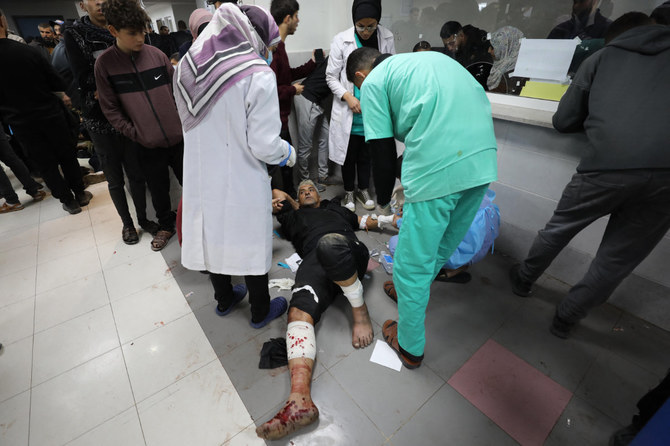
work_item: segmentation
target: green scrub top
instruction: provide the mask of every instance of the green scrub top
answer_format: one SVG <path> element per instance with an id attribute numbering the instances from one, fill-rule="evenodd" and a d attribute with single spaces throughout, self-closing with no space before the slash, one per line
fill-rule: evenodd
<path id="1" fill-rule="evenodd" d="M 490 104 L 482 87 L 458 62 L 443 54 L 435 52 L 420 52 L 395 55 L 387 59 L 371 71 L 361 86 L 361 102 L 366 140 L 394 137 L 406 145 L 402 166 L 402 181 L 407 202 L 417 202 L 439 198 L 497 180 L 497 146 L 494 131 Z"/>

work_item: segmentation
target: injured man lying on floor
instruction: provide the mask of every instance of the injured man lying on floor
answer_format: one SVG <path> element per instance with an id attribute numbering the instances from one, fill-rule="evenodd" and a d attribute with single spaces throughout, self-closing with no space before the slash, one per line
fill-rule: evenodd
<path id="1" fill-rule="evenodd" d="M 291 384 L 290 394 L 284 407 L 270 420 L 258 427 L 256 431 L 259 437 L 271 440 L 278 439 L 317 420 L 320 413 L 311 398 L 311 382 L 316 352 L 315 325 L 320 319 L 321 315 L 336 298 L 343 294 L 350 302 L 353 314 L 352 345 L 356 348 L 365 348 L 373 342 L 373 328 L 363 296 L 363 289 L 360 279 L 365 274 L 369 258 L 368 248 L 356 238 L 355 231 L 396 227 L 397 216 L 359 216 L 342 206 L 337 201 L 321 200 L 313 181 L 305 180 L 299 184 L 297 204 L 287 193 L 273 189 L 273 210 L 287 239 L 292 242 L 297 252 L 303 259 L 297 271 L 290 304 L 286 337 L 286 345 Z"/>

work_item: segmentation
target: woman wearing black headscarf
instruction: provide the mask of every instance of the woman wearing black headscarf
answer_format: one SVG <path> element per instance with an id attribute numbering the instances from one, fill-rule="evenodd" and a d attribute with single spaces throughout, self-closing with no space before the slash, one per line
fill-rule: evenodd
<path id="1" fill-rule="evenodd" d="M 355 211 L 354 199 L 358 200 L 366 209 L 371 210 L 375 207 L 374 202 L 370 197 L 368 191 L 370 176 L 370 148 L 365 142 L 359 98 L 361 92 L 347 79 L 346 70 L 347 58 L 354 50 L 363 46 L 375 48 L 384 53 L 395 54 L 394 37 L 391 31 L 379 25 L 382 13 L 381 0 L 354 0 L 352 8 L 352 17 L 354 26 L 336 35 L 331 45 L 326 76 L 327 83 L 334 95 L 329 134 L 329 158 L 341 166 L 345 192 L 344 206 Z M 354 194 L 356 174 L 358 174 L 358 192 Z"/>

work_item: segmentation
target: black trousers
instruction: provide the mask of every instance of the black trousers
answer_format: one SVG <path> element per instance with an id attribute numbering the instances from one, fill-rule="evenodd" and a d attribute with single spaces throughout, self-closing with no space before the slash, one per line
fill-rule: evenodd
<path id="1" fill-rule="evenodd" d="M 394 138 L 375 139 L 369 142 L 372 162 L 372 166 L 375 189 L 375 193 L 377 198 L 377 202 L 380 206 L 384 206 L 390 203 L 395 182 L 396 177 L 400 178 L 400 167 L 403 159 L 397 157 L 395 142 Z"/>
<path id="2" fill-rule="evenodd" d="M 284 166 L 282 167 L 276 166 L 272 172 L 272 177 L 271 186 L 273 189 L 277 188 L 289 194 L 291 197 L 296 198 L 297 195 L 293 179 L 293 167 Z M 293 144 L 288 129 L 282 129 L 279 136 L 293 146 Z M 292 148 L 296 151 L 296 146 Z"/>
<path id="3" fill-rule="evenodd" d="M 3 130 L 0 127 L 0 159 L 6 166 L 10 168 L 16 177 L 23 185 L 24 189 L 28 195 L 34 195 L 40 186 L 31 176 L 27 167 L 19 157 L 11 146 Z M 0 168 L 0 198 L 5 198 L 8 204 L 16 204 L 20 202 L 18 196 L 14 190 L 11 182 L 2 168 Z"/>
<path id="4" fill-rule="evenodd" d="M 358 189 L 368 189 L 370 181 L 371 163 L 370 148 L 369 144 L 365 142 L 365 137 L 357 135 L 350 135 L 346 158 L 342 168 L 342 174 L 344 187 L 345 191 L 353 191 L 355 183 L 356 175 L 358 176 Z"/>
<path id="5" fill-rule="evenodd" d="M 147 148 L 138 144 L 139 158 L 140 164 L 149 189 L 159 226 L 161 230 L 174 231 L 175 227 L 176 215 L 171 209 L 169 168 L 171 168 L 179 183 L 182 184 L 183 168 L 183 142 L 170 147 Z"/>
<path id="6" fill-rule="evenodd" d="M 108 189 L 112 200 L 124 226 L 134 226 L 130 212 L 124 188 L 125 184 L 124 169 L 128 178 L 130 192 L 139 222 L 146 221 L 146 194 L 145 181 L 139 159 L 139 152 L 136 144 L 124 136 L 118 133 L 104 134 L 89 132 L 91 138 L 94 144 L 96 152 L 100 160 L 102 169 L 108 182 Z"/>
<path id="7" fill-rule="evenodd" d="M 249 299 L 251 306 L 252 322 L 257 323 L 263 321 L 269 312 L 270 306 L 270 297 L 268 287 L 268 274 L 260 276 L 246 276 L 244 277 L 249 293 Z M 233 304 L 233 289 L 230 275 L 210 273 L 210 279 L 214 288 L 215 293 L 215 297 L 221 310 L 226 310 Z"/>
<path id="8" fill-rule="evenodd" d="M 76 157 L 75 144 L 64 111 L 46 119 L 34 120 L 28 124 L 13 125 L 12 128 L 21 145 L 28 151 L 30 157 L 36 164 L 40 174 L 51 191 L 52 195 L 63 203 L 74 201 L 74 194 L 81 193 L 85 190 L 79 165 Z"/>
<path id="9" fill-rule="evenodd" d="M 305 256 L 298 269 L 292 291 L 290 307 L 294 307 L 310 315 L 316 324 L 320 319 L 321 315 L 342 291 L 341 287 L 333 282 L 338 281 L 343 281 L 350 278 L 357 272 L 359 278 L 363 277 L 367 269 L 369 254 L 367 247 L 361 242 L 357 240 L 351 240 L 340 234 L 325 234 L 319 241 L 316 248 Z"/>
<path id="10" fill-rule="evenodd" d="M 539 231 L 526 259 L 521 264 L 520 274 L 523 279 L 533 282 L 537 280 L 554 259 L 576 234 L 599 218 L 609 215 L 609 221 L 597 252 L 585 276 L 573 287 L 557 309 L 559 317 L 567 322 L 576 322 L 586 316 L 589 310 L 605 302 L 622 281 L 642 262 L 670 229 L 670 170 L 629 170 L 582 173 L 575 174 L 564 190 L 553 216 L 544 229 Z"/>

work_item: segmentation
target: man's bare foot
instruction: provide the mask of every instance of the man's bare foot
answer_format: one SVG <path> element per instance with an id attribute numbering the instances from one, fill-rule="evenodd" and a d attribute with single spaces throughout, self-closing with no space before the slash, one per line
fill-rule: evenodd
<path id="1" fill-rule="evenodd" d="M 310 397 L 298 394 L 291 394 L 285 406 L 270 420 L 256 428 L 256 432 L 259 437 L 268 440 L 275 440 L 283 437 L 297 430 L 318 420 L 319 414 L 318 408 L 314 404 Z"/>
<path id="2" fill-rule="evenodd" d="M 353 316 L 352 344 L 356 348 L 364 348 L 371 344 L 373 340 L 373 329 L 366 304 L 357 308 L 352 308 Z"/>

